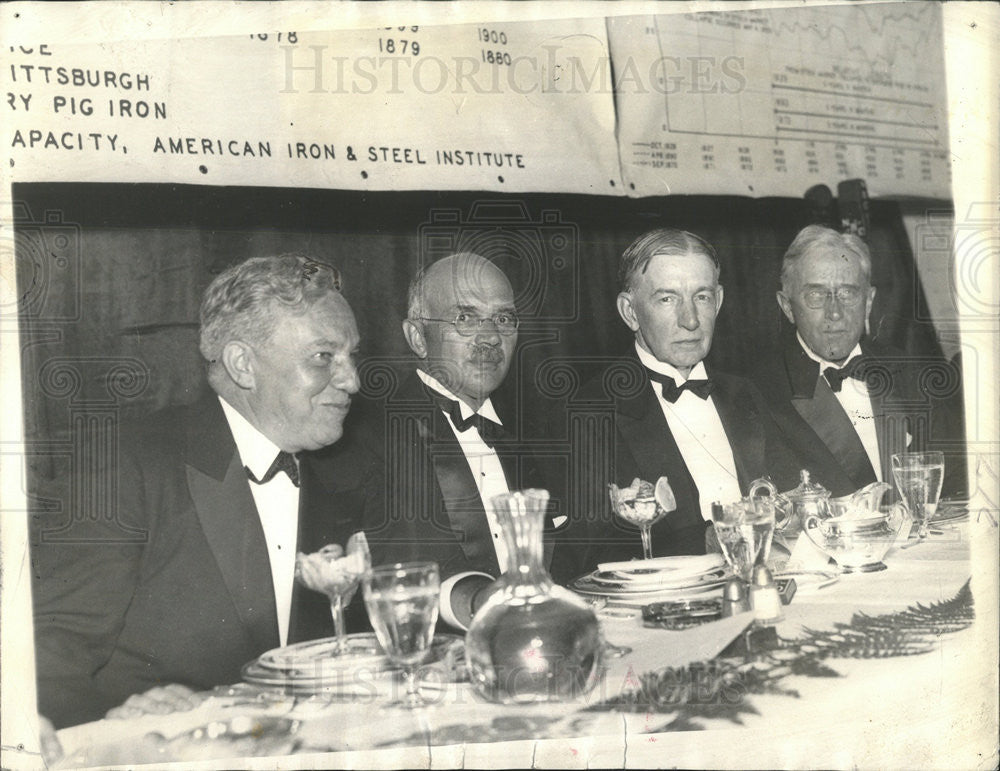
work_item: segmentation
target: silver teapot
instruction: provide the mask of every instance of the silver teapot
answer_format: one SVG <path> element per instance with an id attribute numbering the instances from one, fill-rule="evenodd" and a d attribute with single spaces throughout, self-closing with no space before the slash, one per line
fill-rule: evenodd
<path id="1" fill-rule="evenodd" d="M 752 497 L 758 489 L 768 489 L 775 506 L 776 516 L 776 532 L 786 539 L 792 539 L 800 533 L 807 518 L 813 516 L 823 519 L 831 517 L 830 504 L 831 493 L 820 484 L 811 481 L 809 471 L 804 469 L 800 471 L 800 484 L 792 490 L 780 494 L 769 480 L 758 480 L 751 485 L 750 493 Z"/>

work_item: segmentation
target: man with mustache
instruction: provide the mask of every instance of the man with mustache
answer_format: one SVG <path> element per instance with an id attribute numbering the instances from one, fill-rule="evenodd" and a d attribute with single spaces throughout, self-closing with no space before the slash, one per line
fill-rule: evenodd
<path id="1" fill-rule="evenodd" d="M 712 503 L 738 501 L 753 480 L 770 473 L 780 484 L 792 480 L 796 464 L 783 450 L 759 394 L 749 381 L 706 366 L 704 360 L 711 347 L 716 318 L 723 301 L 716 250 L 698 235 L 665 227 L 640 236 L 624 251 L 619 268 L 618 313 L 635 336 L 634 351 L 581 388 L 570 406 L 583 430 L 577 431 L 573 454 L 578 460 L 579 516 L 561 534 L 554 574 L 563 581 L 605 562 L 642 557 L 639 529 L 612 514 L 607 485 L 627 486 L 637 477 L 651 483 L 666 475 L 675 495 L 677 509 L 652 526 L 652 552 L 656 556 L 705 553 Z"/>
<path id="2" fill-rule="evenodd" d="M 868 246 L 861 238 L 813 224 L 800 231 L 784 255 L 777 301 L 793 329 L 786 335 L 779 355 L 761 360 L 754 377 L 782 434 L 817 480 L 837 496 L 847 495 L 876 480 L 893 482 L 890 463 L 892 453 L 926 450 L 932 436 L 937 444 L 929 449 L 954 449 L 947 458 L 943 496 L 966 489 L 962 418 L 955 402 L 934 391 L 943 381 L 958 393 L 961 382 L 945 362 L 928 357 L 907 356 L 867 337 L 869 318 L 877 290 L 871 284 L 872 260 Z"/>
<path id="3" fill-rule="evenodd" d="M 327 598 L 295 584 L 295 551 L 312 552 L 329 543 L 343 544 L 356 527 L 364 503 L 363 468 L 342 462 L 333 478 L 319 449 L 338 441 L 358 380 L 354 357 L 360 339 L 354 315 L 341 293 L 337 270 L 299 254 L 250 259 L 217 275 L 206 290 L 201 307 L 200 346 L 212 392 L 194 404 L 166 409 L 122 430 L 118 451 L 109 458 L 111 487 L 117 491 L 119 523 L 108 514 L 92 520 L 73 508 L 79 494 L 60 496 L 72 526 L 59 529 L 46 522 L 33 548 L 39 710 L 59 727 L 97 719 L 124 700 L 111 717 L 189 708 L 199 701 L 194 692 L 241 681 L 240 667 L 265 651 L 287 643 L 333 634 Z M 89 476 L 78 483 L 97 485 L 99 480 Z"/>
<path id="4" fill-rule="evenodd" d="M 516 416 L 491 399 L 509 372 L 518 337 L 518 320 L 511 283 L 500 269 L 479 255 L 460 252 L 428 265 L 413 279 L 408 292 L 408 314 L 401 326 L 410 349 L 417 358 L 416 369 L 398 384 L 360 431 L 376 443 L 382 463 L 385 507 L 364 522 L 374 563 L 429 560 L 438 562 L 442 579 L 441 619 L 460 628 L 467 625 L 483 594 L 481 590 L 507 567 L 507 550 L 490 504 L 493 496 L 528 487 L 544 487 L 538 467 L 522 441 Z"/>

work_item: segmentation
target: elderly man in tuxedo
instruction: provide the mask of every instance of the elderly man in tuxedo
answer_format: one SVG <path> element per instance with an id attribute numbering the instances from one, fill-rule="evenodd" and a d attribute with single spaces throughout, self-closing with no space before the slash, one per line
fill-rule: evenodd
<path id="1" fill-rule="evenodd" d="M 355 317 L 339 290 L 339 276 L 334 269 L 299 254 L 249 259 L 217 276 L 205 293 L 201 309 L 200 346 L 213 394 L 192 405 L 168 409 L 122 431 L 120 449 L 107 468 L 118 496 L 119 521 L 75 521 L 69 543 L 42 536 L 34 546 L 39 711 L 59 727 L 99 718 L 112 706 L 112 716 L 183 709 L 195 703 L 194 691 L 239 681 L 241 666 L 273 646 L 333 633 L 327 599 L 294 583 L 295 551 L 314 551 L 329 543 L 344 544 L 364 506 L 363 468 L 343 465 L 334 479 L 318 450 L 337 441 L 358 381 L 354 358 L 359 341 Z"/>
<path id="2" fill-rule="evenodd" d="M 547 486 L 521 431 L 521 424 L 509 402 L 494 399 L 511 366 L 517 344 L 519 323 L 511 284 L 500 268 L 477 254 L 458 253 L 429 264 L 416 275 L 409 288 L 407 317 L 402 323 L 403 334 L 415 358 L 415 367 L 393 386 L 384 399 L 360 408 L 362 417 L 357 433 L 365 437 L 379 457 L 385 504 L 364 521 L 374 563 L 414 560 L 437 561 L 442 579 L 441 618 L 454 627 L 465 627 L 484 596 L 484 588 L 507 567 L 507 550 L 490 502 L 494 496 L 525 488 Z"/>
<path id="3" fill-rule="evenodd" d="M 641 557 L 640 531 L 612 514 L 607 483 L 626 486 L 636 477 L 652 483 L 666 475 L 675 494 L 677 509 L 652 527 L 653 556 L 702 554 L 713 501 L 731 502 L 740 498 L 754 479 L 770 473 L 779 483 L 792 480 L 796 464 L 775 440 L 776 434 L 757 390 L 747 380 L 708 367 L 704 360 L 711 347 L 717 315 L 724 299 L 715 248 L 693 233 L 663 228 L 642 235 L 625 250 L 619 268 L 618 313 L 635 336 L 634 350 L 587 384 L 572 399 L 568 408 L 586 430 L 574 432 L 577 476 L 574 484 L 582 509 L 561 536 L 554 573 L 563 580 L 603 562 Z"/>
<path id="4" fill-rule="evenodd" d="M 956 450 L 947 457 L 944 495 L 953 494 L 965 488 L 962 416 L 957 401 L 941 390 L 959 391 L 960 380 L 947 363 L 932 357 L 907 356 L 868 337 L 869 318 L 877 290 L 871 284 L 872 261 L 868 245 L 859 237 L 812 224 L 800 231 L 784 255 L 777 302 L 793 328 L 784 338 L 778 354 L 762 359 L 753 375 L 784 438 L 817 480 L 839 497 L 877 480 L 893 482 L 890 466 L 892 453 L 940 448 Z M 942 383 L 951 383 L 950 389 L 936 389 Z"/>

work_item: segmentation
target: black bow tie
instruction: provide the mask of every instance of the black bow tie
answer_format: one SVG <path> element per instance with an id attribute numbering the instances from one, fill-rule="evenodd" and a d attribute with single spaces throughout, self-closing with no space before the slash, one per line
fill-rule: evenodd
<path id="1" fill-rule="evenodd" d="M 466 431 L 471 427 L 475 427 L 483 441 L 492 448 L 497 440 L 503 438 L 505 434 L 503 427 L 499 424 L 477 413 L 473 413 L 464 419 L 458 401 L 448 400 L 449 404 L 447 411 L 451 420 L 457 431 L 462 432 Z"/>
<path id="2" fill-rule="evenodd" d="M 822 372 L 833 392 L 840 392 L 844 380 L 850 378 L 856 379 L 861 381 L 865 380 L 863 368 L 859 366 L 862 356 L 854 356 L 847 364 L 840 368 L 828 367 Z"/>
<path id="3" fill-rule="evenodd" d="M 708 379 L 688 380 L 678 387 L 672 377 L 652 370 L 647 369 L 648 375 L 652 381 L 660 383 L 662 387 L 663 398 L 672 403 L 676 402 L 683 391 L 688 390 L 703 400 L 707 400 L 713 389 L 712 381 Z"/>
<path id="4" fill-rule="evenodd" d="M 277 473 L 284 471 L 295 486 L 299 488 L 300 482 L 300 478 L 298 466 L 295 459 L 295 456 L 285 451 L 279 451 L 279 452 L 265 474 L 262 479 L 258 480 L 249 468 L 245 467 L 248 478 L 255 483 L 262 485 L 267 483 L 273 479 Z"/>

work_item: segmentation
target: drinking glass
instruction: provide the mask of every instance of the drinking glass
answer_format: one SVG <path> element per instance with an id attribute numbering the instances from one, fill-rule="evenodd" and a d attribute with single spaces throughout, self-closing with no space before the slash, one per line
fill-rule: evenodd
<path id="1" fill-rule="evenodd" d="M 654 492 L 654 486 L 646 482 L 636 479 L 630 487 L 620 488 L 613 483 L 609 484 L 609 495 L 613 510 L 618 516 L 639 528 L 642 541 L 644 559 L 652 559 L 651 538 L 651 527 L 665 517 L 670 509 L 663 507 Z"/>
<path id="2" fill-rule="evenodd" d="M 295 577 L 306 587 L 326 594 L 329 600 L 336 638 L 335 655 L 339 656 L 348 654 L 347 638 L 344 620 L 344 607 L 354 595 L 362 576 L 370 567 L 370 554 L 365 533 L 357 532 L 349 538 L 345 548 L 335 544 L 325 546 L 317 552 L 309 554 L 298 553 L 296 558 Z"/>
<path id="3" fill-rule="evenodd" d="M 363 596 L 376 637 L 390 660 L 402 668 L 406 685 L 406 695 L 399 703 L 408 708 L 424 707 L 426 702 L 418 691 L 416 680 L 416 668 L 430 652 L 439 609 L 440 578 L 437 564 L 433 562 L 414 562 L 374 567 L 363 578 Z"/>
<path id="4" fill-rule="evenodd" d="M 768 504 L 755 505 L 755 499 L 744 499 L 740 502 L 724 505 L 712 504 L 712 517 L 715 533 L 724 557 L 734 573 L 744 581 L 749 583 L 754 566 L 766 563 L 775 529 L 775 508 Z"/>
<path id="5" fill-rule="evenodd" d="M 939 451 L 917 453 L 900 453 L 891 455 L 891 466 L 896 486 L 912 520 L 918 525 L 918 537 L 922 539 L 928 536 L 927 522 L 936 512 L 943 480 L 944 462 L 943 453 Z"/>

